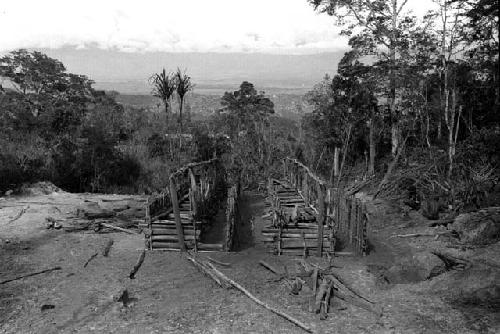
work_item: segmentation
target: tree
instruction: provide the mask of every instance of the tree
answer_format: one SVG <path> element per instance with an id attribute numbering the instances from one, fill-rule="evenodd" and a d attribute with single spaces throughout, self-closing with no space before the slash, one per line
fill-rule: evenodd
<path id="1" fill-rule="evenodd" d="M 87 109 L 87 104 L 95 102 L 95 92 L 91 86 L 93 82 L 85 76 L 68 73 L 61 62 L 37 51 L 28 52 L 27 50 L 21 49 L 12 52 L 0 58 L 0 76 L 8 81 L 13 91 L 4 90 L 0 94 L 5 95 L 6 99 L 12 102 L 9 107 L 14 120 L 23 118 L 24 122 L 20 126 L 30 124 L 29 130 L 43 132 L 49 136 L 51 132 L 60 133 L 66 131 L 72 131 L 80 122 Z"/>
<path id="2" fill-rule="evenodd" d="M 398 55 L 402 54 L 401 49 L 407 47 L 408 42 L 411 38 L 411 33 L 416 23 L 415 18 L 409 15 L 405 10 L 408 0 L 399 1 L 395 0 L 386 1 L 382 0 L 307 0 L 320 12 L 336 17 L 336 23 L 345 28 L 341 33 L 351 38 L 349 44 L 355 49 L 359 50 L 366 55 L 374 55 L 380 59 L 379 65 L 387 68 L 387 77 L 386 92 L 391 119 L 392 153 L 395 157 L 401 141 L 401 130 L 399 126 L 399 117 L 397 105 L 397 91 L 398 85 L 397 80 L 399 76 L 398 69 Z"/>
<path id="3" fill-rule="evenodd" d="M 175 76 L 170 73 L 166 73 L 165 69 L 163 69 L 162 72 L 153 74 L 149 79 L 150 83 L 153 87 L 152 91 L 152 95 L 160 99 L 164 105 L 166 116 L 167 126 L 169 117 L 170 101 L 172 96 L 176 89 L 176 83 Z"/>
<path id="4" fill-rule="evenodd" d="M 235 149 L 236 160 L 248 170 L 256 165 L 260 168 L 265 168 L 266 158 L 270 152 L 269 143 L 269 134 L 266 134 L 266 130 L 269 126 L 269 115 L 274 114 L 274 105 L 270 98 L 266 96 L 264 92 L 258 92 L 251 83 L 245 81 L 240 85 L 240 89 L 231 93 L 226 91 L 221 100 L 222 108 L 220 112 L 224 119 L 225 125 Z"/>
<path id="5" fill-rule="evenodd" d="M 182 115 L 185 98 L 186 94 L 195 87 L 191 81 L 191 77 L 186 74 L 186 71 L 182 72 L 179 67 L 175 75 L 175 81 L 176 91 L 179 98 L 179 115 L 180 131 L 182 134 Z"/>

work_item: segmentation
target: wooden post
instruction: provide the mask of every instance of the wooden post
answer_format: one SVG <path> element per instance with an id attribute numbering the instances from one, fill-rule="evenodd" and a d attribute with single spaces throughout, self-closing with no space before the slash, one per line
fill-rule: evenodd
<path id="1" fill-rule="evenodd" d="M 309 177 L 307 173 L 304 174 L 304 175 L 302 187 L 303 196 L 304 198 L 306 208 L 308 205 L 309 207 Z"/>
<path id="2" fill-rule="evenodd" d="M 150 206 L 149 201 L 148 204 L 146 206 L 146 221 L 148 228 L 149 232 L 149 236 L 147 238 L 149 242 L 147 245 L 151 251 L 152 249 L 152 236 L 151 238 L 152 232 L 152 224 L 150 210 Z"/>
<path id="3" fill-rule="evenodd" d="M 198 189 L 197 185 L 196 178 L 191 168 L 189 168 L 188 171 L 190 179 L 190 196 L 191 212 L 193 217 L 197 217 L 198 211 L 198 205 L 197 201 L 199 197 L 198 194 Z"/>
<path id="4" fill-rule="evenodd" d="M 325 220 L 325 188 L 323 184 L 319 184 L 318 186 L 319 190 L 318 199 L 318 237 L 317 256 L 320 257 L 322 256 L 323 242 L 323 227 Z"/>
<path id="5" fill-rule="evenodd" d="M 181 252 L 186 252 L 186 247 L 184 239 L 184 234 L 180 214 L 179 203 L 177 194 L 177 190 L 176 183 L 173 177 L 170 177 L 170 193 L 171 197 L 172 205 L 175 221 L 179 245 Z"/>

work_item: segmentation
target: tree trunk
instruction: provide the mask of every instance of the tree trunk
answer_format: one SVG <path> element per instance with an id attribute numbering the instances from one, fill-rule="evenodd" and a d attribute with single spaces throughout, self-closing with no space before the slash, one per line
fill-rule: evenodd
<path id="1" fill-rule="evenodd" d="M 398 13 L 397 6 L 397 0 L 391 0 L 392 10 L 392 28 L 390 46 L 390 51 L 389 49 L 391 63 L 390 66 L 390 90 L 389 103 L 390 113 L 392 121 L 391 130 L 391 143 L 392 145 L 391 150 L 393 157 L 396 156 L 398 148 L 400 144 L 399 128 L 398 123 L 398 118 L 396 114 L 396 75 L 395 71 L 396 59 L 396 40 L 397 18 Z"/>
<path id="2" fill-rule="evenodd" d="M 369 160 L 368 171 L 368 175 L 371 176 L 375 174 L 375 159 L 376 149 L 374 135 L 374 117 L 372 116 L 370 120 L 369 137 Z"/>
<path id="3" fill-rule="evenodd" d="M 335 146 L 334 149 L 333 156 L 334 160 L 331 166 L 330 175 L 330 183 L 333 184 L 337 175 L 338 175 L 339 161 L 339 157 L 340 151 L 339 147 Z"/>

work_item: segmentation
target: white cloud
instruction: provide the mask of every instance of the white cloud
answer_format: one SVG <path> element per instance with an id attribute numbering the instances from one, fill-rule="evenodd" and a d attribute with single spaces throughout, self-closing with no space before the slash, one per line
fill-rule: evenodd
<path id="1" fill-rule="evenodd" d="M 306 0 L 191 0 L 187 1 L 175 0 L 91 0 L 79 1 L 57 0 L 3 0 L 0 4 L 0 52 L 22 47 L 55 48 L 70 44 L 82 47 L 88 44 L 96 45 L 102 48 L 113 48 L 132 51 L 223 51 L 301 52 L 312 49 L 330 50 L 343 49 L 347 44 L 345 39 L 338 36 L 339 28 L 335 27 L 331 17 L 315 13 Z"/>
<path id="2" fill-rule="evenodd" d="M 327 49 L 337 49 L 345 47 L 345 41 L 337 36 L 338 29 L 334 26 L 331 17 L 316 14 L 306 0 L 192 0 L 188 1 L 170 0 L 157 1 L 153 0 L 110 0 L 106 1 L 98 0 L 75 1 L 59 0 L 14 0 L 1 2 L 0 7 L 0 52 L 22 47 L 58 47 L 69 44 L 81 47 L 87 44 L 92 44 L 104 48 L 117 48 L 123 50 L 148 51 L 239 51 L 244 50 L 277 52 L 294 49 L 297 45 L 301 48 L 315 47 L 319 43 Z"/>

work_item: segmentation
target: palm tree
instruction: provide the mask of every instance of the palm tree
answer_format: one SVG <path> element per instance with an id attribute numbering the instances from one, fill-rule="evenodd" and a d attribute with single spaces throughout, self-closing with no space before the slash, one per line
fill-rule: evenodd
<path id="1" fill-rule="evenodd" d="M 153 74 L 149 80 L 150 83 L 153 87 L 152 91 L 152 95 L 161 99 L 163 103 L 165 108 L 167 125 L 168 125 L 168 120 L 170 105 L 170 101 L 173 94 L 176 89 L 176 79 L 174 74 L 168 73 L 163 68 L 162 72 Z"/>
<path id="2" fill-rule="evenodd" d="M 188 92 L 192 90 L 194 86 L 191 81 L 191 77 L 186 74 L 186 71 L 182 72 L 179 67 L 174 75 L 175 79 L 176 90 L 179 97 L 179 115 L 180 131 L 182 134 L 182 114 L 185 96 Z"/>

